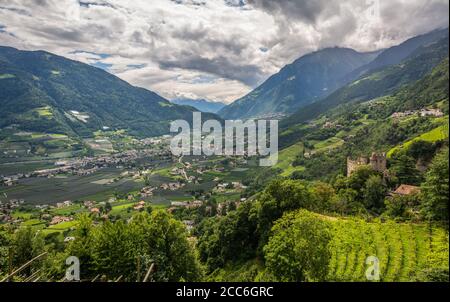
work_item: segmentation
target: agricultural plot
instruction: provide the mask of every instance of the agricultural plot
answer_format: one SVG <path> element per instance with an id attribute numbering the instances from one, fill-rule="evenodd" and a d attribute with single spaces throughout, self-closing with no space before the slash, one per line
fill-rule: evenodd
<path id="1" fill-rule="evenodd" d="M 84 142 L 92 149 L 101 153 L 103 152 L 106 153 L 110 153 L 114 152 L 113 146 L 110 140 L 106 138 L 103 138 L 99 139 L 85 139 Z"/>
<path id="2" fill-rule="evenodd" d="M 9 162 L 1 163 L 1 159 L 0 161 L 0 174 L 3 175 L 8 175 L 20 173 L 27 173 L 32 172 L 36 170 L 47 169 L 54 167 L 54 160 L 43 161 L 27 162 Z"/>
<path id="3" fill-rule="evenodd" d="M 303 150 L 303 145 L 301 142 L 283 150 L 279 153 L 278 164 L 274 167 L 283 170 L 282 176 L 289 176 L 296 171 L 303 170 L 303 167 L 295 167 L 292 165 L 295 160 L 297 156 L 301 154 Z"/>
<path id="4" fill-rule="evenodd" d="M 338 220 L 333 222 L 334 230 L 334 236 L 331 246 L 332 256 L 329 268 L 329 280 L 341 282 L 362 282 L 367 281 L 366 274 L 367 267 L 366 262 L 367 257 L 374 256 L 379 259 L 380 269 L 380 282 L 406 282 L 413 281 L 417 273 L 426 268 L 448 268 L 449 244 L 448 232 L 436 226 L 409 224 L 401 224 L 392 222 L 384 223 L 367 223 L 361 220 Z"/>
<path id="5" fill-rule="evenodd" d="M 0 141 L 0 164 L 14 163 L 22 163 L 44 161 L 52 159 L 69 158 L 80 154 L 82 147 L 80 143 L 65 135 L 57 134 L 23 132 L 16 132 L 12 130 L 6 131 L 1 129 L 0 134 L 8 136 L 7 138 Z M 39 110 L 44 110 L 38 114 L 51 114 L 44 109 Z"/>
<path id="6" fill-rule="evenodd" d="M 50 226 L 49 227 L 42 230 L 42 233 L 45 235 L 49 235 L 47 234 L 54 233 L 59 232 L 59 233 L 71 230 L 72 229 L 77 227 L 78 221 L 74 220 L 73 221 L 63 222 L 59 224 Z"/>
<path id="7" fill-rule="evenodd" d="M 70 175 L 65 178 L 32 178 L 20 180 L 18 185 L 8 188 L 0 188 L 0 195 L 6 193 L 9 199 L 24 199 L 27 204 L 53 204 L 67 200 L 84 200 L 105 201 L 116 192 L 121 193 L 126 193 L 137 190 L 143 187 L 143 184 L 136 181 L 130 178 L 125 178 L 109 184 L 96 184 L 96 182 L 106 179 L 113 179 L 119 177 L 122 170 L 109 168 L 100 170 L 93 174 L 86 176 L 74 176 Z"/>
<path id="8" fill-rule="evenodd" d="M 344 142 L 343 140 L 336 137 L 333 137 L 324 141 L 317 142 L 314 146 L 314 150 L 317 152 L 325 151 L 328 150 L 336 148 L 341 146 L 345 143 Z"/>

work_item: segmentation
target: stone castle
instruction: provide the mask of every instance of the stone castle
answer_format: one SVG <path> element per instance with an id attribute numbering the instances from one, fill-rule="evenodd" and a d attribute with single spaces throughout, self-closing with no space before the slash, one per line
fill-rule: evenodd
<path id="1" fill-rule="evenodd" d="M 372 155 L 370 158 L 364 157 L 359 157 L 358 159 L 354 160 L 352 160 L 349 156 L 347 159 L 347 176 L 350 177 L 354 171 L 355 171 L 362 166 L 369 166 L 374 170 L 383 173 L 385 173 L 387 169 L 387 161 L 386 154 L 384 153 L 380 154 L 376 153 L 372 153 Z"/>

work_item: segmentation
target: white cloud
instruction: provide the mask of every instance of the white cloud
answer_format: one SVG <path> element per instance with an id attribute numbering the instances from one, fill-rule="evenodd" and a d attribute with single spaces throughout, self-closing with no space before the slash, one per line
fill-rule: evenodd
<path id="1" fill-rule="evenodd" d="M 367 1 L 355 0 L 192 0 L 97 0 L 93 1 L 63 0 L 0 0 L 0 44 L 31 50 L 42 49 L 90 64 L 102 63 L 111 65 L 109 71 L 132 83 L 152 90 L 166 97 L 190 96 L 230 102 L 245 94 L 267 77 L 305 53 L 325 47 L 334 46 L 352 47 L 363 52 L 391 46 L 411 37 L 448 24 L 448 0 L 380 0 L 380 15 L 378 19 L 370 16 Z"/>

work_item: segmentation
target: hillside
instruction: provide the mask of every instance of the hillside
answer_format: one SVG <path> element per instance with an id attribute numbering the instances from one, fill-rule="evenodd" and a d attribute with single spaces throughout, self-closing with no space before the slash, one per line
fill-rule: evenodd
<path id="1" fill-rule="evenodd" d="M 10 127 L 24 131 L 63 134 L 73 136 L 92 137 L 94 132 L 102 129 L 127 130 L 129 134 L 140 137 L 161 135 L 168 133 L 169 122 L 176 119 L 192 119 L 193 108 L 173 104 L 155 93 L 142 88 L 135 87 L 103 70 L 42 51 L 22 51 L 7 47 L 0 47 L 0 129 Z"/>
<path id="2" fill-rule="evenodd" d="M 419 50 L 443 39 L 448 40 L 448 29 L 442 29 L 412 38 L 396 46 L 373 53 L 359 53 L 351 49 L 333 48 L 326 49 L 303 56 L 291 64 L 286 66 L 278 73 L 272 76 L 260 86 L 247 95 L 224 108 L 218 113 L 223 117 L 229 119 L 257 117 L 281 114 L 289 115 L 297 109 L 300 113 L 306 106 L 304 116 L 308 117 L 316 112 L 318 107 L 314 104 L 325 98 L 340 99 L 334 102 L 341 102 L 343 97 L 347 97 L 347 95 L 340 96 L 342 87 L 358 79 L 381 72 L 390 66 L 395 66 L 410 57 L 415 56 Z M 368 83 L 367 87 L 356 86 L 356 94 L 349 97 L 359 97 L 358 93 L 371 93 L 370 88 L 368 92 L 364 90 L 373 86 Z M 372 91 L 385 91 L 384 87 L 375 86 Z M 394 89 L 403 83 L 394 82 L 392 85 Z M 416 73 L 416 80 L 424 74 Z M 385 80 L 391 81 L 392 77 Z"/>
<path id="3" fill-rule="evenodd" d="M 448 56 L 449 46 L 448 35 L 447 37 L 432 44 L 420 47 L 399 64 L 385 67 L 365 75 L 359 79 L 341 88 L 326 98 L 299 110 L 288 118 L 283 121 L 282 127 L 286 128 L 296 124 L 302 123 L 313 119 L 331 109 L 346 103 L 355 103 L 367 101 L 375 98 L 392 94 L 405 85 L 413 83 L 420 79 L 440 63 Z"/>
<path id="4" fill-rule="evenodd" d="M 279 113 L 286 114 L 291 112 L 296 109 L 312 103 L 328 95 L 344 84 L 343 77 L 352 71 L 366 64 L 375 58 L 378 53 L 360 53 L 351 49 L 339 48 L 328 48 L 303 56 L 291 64 L 286 66 L 249 94 L 229 105 L 220 111 L 219 115 L 226 119 L 247 118 L 268 115 Z"/>
<path id="5" fill-rule="evenodd" d="M 445 38 L 448 37 L 448 28 L 445 29 L 435 30 L 429 33 L 422 35 L 417 36 L 407 40 L 399 45 L 387 49 L 381 53 L 378 57 L 368 64 L 361 67 L 349 74 L 349 79 L 354 79 L 364 75 L 365 74 L 382 68 L 387 66 L 394 65 L 398 64 L 409 56 L 417 49 L 422 46 L 425 46 L 432 43 Z"/>
<path id="6" fill-rule="evenodd" d="M 411 144 L 411 141 L 424 140 L 432 143 L 443 140 L 448 139 L 448 95 L 449 91 L 448 56 L 438 65 L 421 79 L 397 90 L 392 94 L 367 102 L 343 104 L 320 115 L 308 123 L 300 123 L 281 129 L 280 138 L 281 151 L 279 165 L 275 168 L 281 168 L 285 177 L 294 173 L 299 177 L 311 179 L 319 178 L 326 179 L 332 175 L 345 174 L 346 156 L 357 156 L 370 154 L 374 152 L 387 152 L 394 153 L 393 148 L 400 149 L 404 145 Z M 419 116 L 418 112 L 426 108 L 435 108 L 440 110 L 445 117 Z M 397 112 L 405 114 L 398 118 L 391 117 Z"/>

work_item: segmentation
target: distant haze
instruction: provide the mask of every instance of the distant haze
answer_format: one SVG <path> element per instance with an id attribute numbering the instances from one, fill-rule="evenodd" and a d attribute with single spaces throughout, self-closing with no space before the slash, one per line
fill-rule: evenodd
<path id="1" fill-rule="evenodd" d="M 170 102 L 180 105 L 184 105 L 193 107 L 200 111 L 205 112 L 216 113 L 226 106 L 226 104 L 220 102 L 216 102 L 204 100 L 198 100 L 188 99 L 184 98 L 186 99 L 175 99 Z"/>

